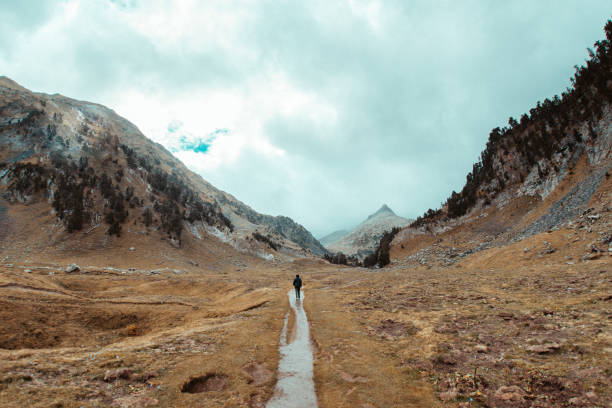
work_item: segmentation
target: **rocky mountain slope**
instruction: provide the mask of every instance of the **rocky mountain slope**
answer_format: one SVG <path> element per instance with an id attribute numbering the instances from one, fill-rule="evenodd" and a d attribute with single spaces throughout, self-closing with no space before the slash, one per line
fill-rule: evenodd
<path id="1" fill-rule="evenodd" d="M 53 242 L 60 242 L 66 234 L 80 231 L 88 235 L 103 231 L 103 241 L 126 234 L 148 235 L 154 233 L 177 248 L 187 239 L 204 240 L 214 236 L 242 251 L 268 256 L 273 250 L 291 255 L 315 254 L 322 255 L 326 250 L 306 229 L 287 217 L 260 214 L 230 195 L 217 189 L 189 170 L 162 146 L 147 139 L 134 125 L 104 106 L 65 97 L 31 92 L 5 77 L 0 77 L 0 185 L 2 196 L 0 203 L 0 223 L 10 224 L 7 208 L 9 203 L 17 206 L 47 203 L 52 217 L 44 221 L 55 226 Z"/>
<path id="2" fill-rule="evenodd" d="M 585 66 L 576 66 L 576 72 L 571 81 L 573 86 L 558 96 L 539 102 L 527 113 L 523 114 L 519 120 L 510 117 L 507 126 L 493 129 L 479 161 L 473 165 L 473 170 L 466 176 L 466 184 L 459 193 L 453 191 L 443 207 L 436 211 L 430 209 L 414 223 L 417 226 L 456 219 L 494 204 L 503 206 L 509 199 L 519 196 L 537 196 L 544 200 L 573 169 L 580 158 L 587 157 L 590 166 L 606 165 L 612 145 L 610 131 L 612 92 L 612 21 L 608 21 L 605 28 L 606 39 L 595 43 L 594 50 L 589 49 L 590 57 Z"/>
<path id="3" fill-rule="evenodd" d="M 375 250 L 379 242 L 385 231 L 389 231 L 395 227 L 403 227 L 410 224 L 412 220 L 397 216 L 386 204 L 374 213 L 368 216 L 367 219 L 338 239 L 327 244 L 326 247 L 329 251 L 338 253 L 339 252 L 349 256 L 355 256 L 362 258 Z"/>
<path id="4" fill-rule="evenodd" d="M 343 230 L 338 230 L 331 233 L 321 238 L 319 238 L 319 241 L 322 245 L 326 247 L 331 244 L 337 241 L 338 241 L 350 233 L 350 230 L 349 230 L 341 229 Z"/>
<path id="5" fill-rule="evenodd" d="M 609 190 L 609 181 L 612 164 L 612 20 L 605 26 L 606 39 L 596 43 L 585 66 L 577 66 L 571 87 L 560 95 L 539 103 L 517 121 L 511 117 L 506 127 L 493 129 L 480 159 L 466 178 L 466 184 L 459 193 L 453 192 L 441 209 L 428 211 L 396 236 L 394 253 L 397 261 L 425 265 L 441 264 L 448 265 L 473 253 L 518 242 L 538 234 L 562 230 L 587 230 L 598 235 L 580 258 L 592 258 L 592 247 L 597 254 L 607 250 L 611 240 L 609 232 L 609 204 L 612 200 Z M 544 243 L 543 253 L 557 250 Z"/>

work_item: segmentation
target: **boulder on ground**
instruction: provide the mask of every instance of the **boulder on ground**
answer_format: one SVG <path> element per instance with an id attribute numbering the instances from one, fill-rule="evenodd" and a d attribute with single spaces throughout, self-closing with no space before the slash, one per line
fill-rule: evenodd
<path id="1" fill-rule="evenodd" d="M 536 345 L 529 346 L 525 349 L 528 351 L 537 353 L 542 354 L 549 353 L 560 349 L 560 345 L 558 343 L 552 342 L 553 343 L 548 343 Z"/>
<path id="2" fill-rule="evenodd" d="M 452 388 L 448 390 L 439 394 L 439 398 L 443 401 L 450 401 L 456 398 L 458 394 L 456 389 Z"/>
<path id="3" fill-rule="evenodd" d="M 487 353 L 488 351 L 488 347 L 485 345 L 483 344 L 479 344 L 474 347 L 474 350 L 479 353 Z"/>
<path id="4" fill-rule="evenodd" d="M 104 381 L 108 382 L 113 381 L 117 379 L 124 379 L 128 380 L 131 379 L 133 374 L 131 370 L 127 368 L 119 368 L 117 369 L 111 370 L 107 370 L 105 373 L 104 377 Z"/>
<path id="5" fill-rule="evenodd" d="M 71 273 L 80 271 L 80 269 L 78 265 L 74 263 L 67 266 L 66 271 L 67 273 Z"/>
<path id="6" fill-rule="evenodd" d="M 510 403 L 514 403 L 516 404 L 524 401 L 525 392 L 519 387 L 515 385 L 511 386 L 502 386 L 495 391 L 494 395 L 494 399 L 500 402 Z"/>

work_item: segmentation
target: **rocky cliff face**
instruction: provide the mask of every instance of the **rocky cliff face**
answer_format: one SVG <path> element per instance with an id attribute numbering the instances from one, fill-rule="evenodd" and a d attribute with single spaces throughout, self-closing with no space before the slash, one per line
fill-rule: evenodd
<path id="1" fill-rule="evenodd" d="M 568 176 L 572 175 L 577 165 L 583 161 L 591 175 L 584 182 L 576 186 L 576 192 L 559 205 L 559 211 L 565 211 L 565 215 L 558 214 L 538 226 L 533 226 L 524 231 L 527 236 L 559 225 L 569 220 L 590 198 L 597 189 L 605 174 L 610 170 L 612 155 L 612 106 L 606 103 L 602 105 L 594 115 L 585 120 L 576 120 L 566 125 L 558 115 L 552 116 L 549 122 L 534 123 L 524 130 L 512 132 L 504 142 L 489 143 L 483 156 L 490 167 L 486 174 L 470 173 L 468 177 L 468 183 L 461 193 L 453 193 L 445 205 L 438 211 L 429 210 L 423 218 L 419 217 L 412 226 L 423 230 L 442 231 L 471 220 L 489 208 L 502 209 L 521 197 L 528 199 L 535 198 L 538 202 L 546 199 Z M 550 133 L 550 148 L 547 153 L 536 159 L 531 147 L 534 142 L 530 140 L 537 128 L 547 128 Z"/>
<path id="2" fill-rule="evenodd" d="M 217 189 L 192 172 L 160 145 L 149 140 L 131 123 L 104 106 L 56 95 L 33 93 L 4 77 L 0 77 L 0 185 L 2 196 L 7 202 L 15 204 L 49 203 L 51 212 L 58 220 L 66 233 L 101 227 L 111 236 L 118 236 L 127 231 L 125 225 L 140 225 L 144 231 L 157 232 L 175 246 L 179 246 L 186 233 L 199 238 L 212 235 L 241 249 L 267 252 L 271 249 L 251 238 L 255 232 L 269 236 L 277 250 L 297 254 L 302 253 L 323 254 L 325 249 L 306 229 L 287 217 L 274 217 L 258 213 L 230 195 Z"/>
<path id="3" fill-rule="evenodd" d="M 387 205 L 383 205 L 379 210 L 372 214 L 364 221 L 340 239 L 327 245 L 327 249 L 332 252 L 341 252 L 347 255 L 353 255 L 362 258 L 374 251 L 378 245 L 383 234 L 395 227 L 403 227 L 410 224 L 412 220 L 397 216 Z"/>
<path id="4" fill-rule="evenodd" d="M 230 195 L 217 190 L 216 198 L 226 214 L 239 225 L 247 230 L 252 229 L 262 229 L 268 233 L 271 233 L 275 240 L 281 241 L 288 240 L 293 242 L 303 249 L 313 254 L 320 256 L 327 252 L 325 248 L 319 241 L 315 239 L 309 231 L 301 225 L 295 222 L 291 218 L 284 216 L 273 216 L 258 213 L 243 203 L 237 200 Z"/>

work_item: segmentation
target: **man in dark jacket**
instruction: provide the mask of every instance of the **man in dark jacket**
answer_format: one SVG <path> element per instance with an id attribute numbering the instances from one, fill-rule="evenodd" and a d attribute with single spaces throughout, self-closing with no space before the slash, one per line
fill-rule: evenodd
<path id="1" fill-rule="evenodd" d="M 296 300 L 300 298 L 300 289 L 302 285 L 302 281 L 299 275 L 299 274 L 294 278 L 293 283 L 293 285 L 295 289 L 296 296 Z"/>

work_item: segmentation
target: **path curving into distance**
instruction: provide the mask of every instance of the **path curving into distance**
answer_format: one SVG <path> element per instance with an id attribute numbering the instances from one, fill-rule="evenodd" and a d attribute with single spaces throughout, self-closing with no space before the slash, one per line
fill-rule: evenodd
<path id="1" fill-rule="evenodd" d="M 313 378 L 313 355 L 310 340 L 309 326 L 306 313 L 302 306 L 304 299 L 304 292 L 302 291 L 300 300 L 295 299 L 294 289 L 288 294 L 291 307 L 295 314 L 295 339 L 287 345 L 287 329 L 289 313 L 287 313 L 281 335 L 279 350 L 281 356 L 278 368 L 278 379 L 273 396 L 267 404 L 266 408 L 309 408 L 318 407 Z"/>

